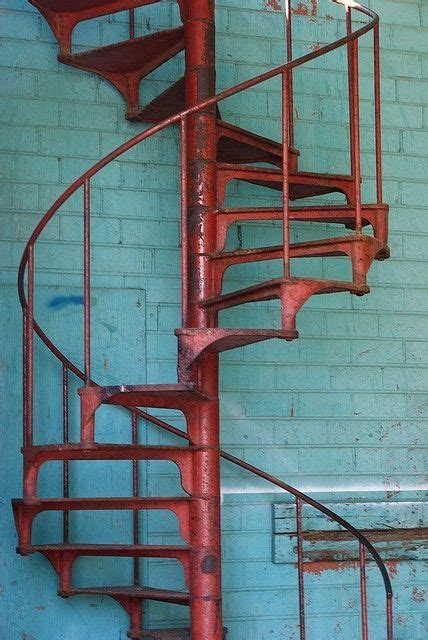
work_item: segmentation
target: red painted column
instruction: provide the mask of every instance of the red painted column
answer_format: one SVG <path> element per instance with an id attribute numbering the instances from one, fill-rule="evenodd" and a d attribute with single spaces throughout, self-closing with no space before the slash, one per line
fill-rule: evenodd
<path id="1" fill-rule="evenodd" d="M 191 612 L 192 640 L 222 640 L 221 583 L 220 507 L 219 405 L 218 400 L 218 354 L 203 354 L 194 366 L 193 377 L 201 391 L 210 399 L 199 404 L 199 409 L 188 416 L 188 430 L 192 444 L 201 448 L 193 457 L 193 496 L 191 518 L 191 541 L 193 549 L 191 565 Z M 204 256 L 215 249 L 216 173 L 216 113 L 215 106 L 189 117 L 188 125 L 187 156 L 188 188 L 188 247 L 189 251 L 188 274 L 188 323 L 190 327 L 205 328 L 213 325 L 216 320 L 198 305 L 200 301 L 212 295 L 212 282 L 210 264 Z M 190 107 L 213 95 L 215 91 L 215 0 L 189 0 L 184 3 L 184 16 L 186 51 L 186 106 Z"/>

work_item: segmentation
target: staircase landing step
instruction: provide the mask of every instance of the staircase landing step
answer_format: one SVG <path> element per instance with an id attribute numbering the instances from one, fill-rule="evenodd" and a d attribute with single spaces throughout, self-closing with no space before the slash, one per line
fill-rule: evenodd
<path id="1" fill-rule="evenodd" d="M 12 499 L 13 509 L 37 513 L 44 511 L 100 510 L 138 510 L 164 509 L 167 510 L 189 504 L 190 497 L 122 497 L 94 498 L 66 498 L 44 499 L 35 498 L 34 500 L 18 499 Z"/>
<path id="2" fill-rule="evenodd" d="M 126 599 L 149 600 L 167 602 L 172 604 L 189 605 L 190 597 L 187 592 L 161 589 L 143 586 L 114 586 L 110 587 L 96 587 L 74 588 L 64 591 L 59 592 L 60 596 L 66 598 L 78 595 L 92 595 L 107 596 L 118 599 Z"/>

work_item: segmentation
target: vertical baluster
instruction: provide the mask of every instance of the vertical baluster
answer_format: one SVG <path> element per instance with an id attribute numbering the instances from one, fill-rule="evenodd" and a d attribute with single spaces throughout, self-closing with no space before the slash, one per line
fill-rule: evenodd
<path id="1" fill-rule="evenodd" d="M 28 249 L 27 288 L 27 303 L 25 315 L 24 357 L 25 359 L 25 373 L 24 377 L 25 385 L 24 431 L 24 446 L 31 446 L 33 443 L 33 415 L 34 393 L 34 248 L 31 244 Z"/>
<path id="2" fill-rule="evenodd" d="M 188 204 L 187 185 L 187 117 L 182 117 L 180 121 L 180 145 L 181 177 L 180 181 L 181 189 L 181 244 L 182 276 L 182 326 L 187 327 L 188 297 L 188 240 L 187 217 Z"/>
<path id="3" fill-rule="evenodd" d="M 393 613 L 392 594 L 387 594 L 386 608 L 387 618 L 387 640 L 393 640 Z"/>
<path id="4" fill-rule="evenodd" d="M 289 72 L 285 70 L 282 74 L 282 136 L 283 158 L 282 170 L 283 186 L 283 249 L 284 277 L 289 278 L 291 274 L 290 265 L 290 249 L 289 245 L 290 241 L 289 206 L 289 155 L 288 151 L 289 147 L 289 112 L 288 108 L 289 88 Z"/>
<path id="5" fill-rule="evenodd" d="M 303 540 L 302 517 L 302 507 L 300 499 L 296 497 L 296 515 L 297 547 L 297 552 L 298 560 L 297 564 L 298 568 L 299 598 L 299 616 L 300 636 L 300 640 L 306 640 L 305 611 L 305 602 L 304 579 L 303 550 Z"/>
<path id="6" fill-rule="evenodd" d="M 383 187 L 382 164 L 382 148 L 381 125 L 381 98 L 380 75 L 380 54 L 379 31 L 379 24 L 376 24 L 373 31 L 374 39 L 374 88 L 375 110 L 375 130 L 376 152 L 376 180 L 377 202 L 379 204 L 383 202 Z"/>
<path id="7" fill-rule="evenodd" d="M 63 405 L 62 409 L 63 413 L 63 441 L 65 444 L 69 443 L 69 383 L 68 370 L 67 366 L 63 363 L 62 372 L 62 399 Z M 69 462 L 65 460 L 63 463 L 63 498 L 69 498 Z M 63 511 L 63 543 L 69 543 L 69 511 Z"/>
<path id="8" fill-rule="evenodd" d="M 360 141 L 360 119 L 359 96 L 359 44 L 357 39 L 348 43 L 348 70 L 349 92 L 350 114 L 350 143 L 351 165 L 351 173 L 354 179 L 354 197 L 356 233 L 360 234 L 362 230 L 361 191 L 361 164 Z M 351 9 L 347 4 L 346 9 L 346 22 L 348 35 L 352 32 L 352 22 Z"/>
<path id="9" fill-rule="evenodd" d="M 354 96 L 353 105 L 353 117 L 354 123 L 352 153 L 353 153 L 354 175 L 354 180 L 356 220 L 356 234 L 362 233 L 361 187 L 361 159 L 360 136 L 360 116 L 359 93 L 359 42 L 357 40 L 353 42 L 352 64 L 353 70 L 353 92 Z"/>
<path id="10" fill-rule="evenodd" d="M 354 159 L 352 151 L 352 148 L 354 136 L 354 127 L 353 112 L 354 114 L 353 103 L 354 98 L 353 89 L 352 76 L 353 72 L 352 63 L 352 42 L 349 42 L 347 46 L 347 55 L 348 77 L 348 89 L 349 111 L 349 120 L 350 130 L 349 147 L 350 157 L 351 175 L 354 175 L 355 168 L 354 167 Z M 352 32 L 352 17 L 351 8 L 347 5 L 345 5 L 346 19 L 346 32 L 349 36 Z"/>
<path id="11" fill-rule="evenodd" d="M 294 147 L 294 102 L 293 79 L 293 72 L 291 69 L 288 74 L 288 108 L 289 130 L 289 146 Z M 288 63 L 293 60 L 293 45 L 292 22 L 292 13 L 291 0 L 287 0 L 285 9 L 286 29 L 286 57 Z"/>
<path id="12" fill-rule="evenodd" d="M 360 579 L 361 608 L 361 616 L 362 640 L 368 640 L 368 627 L 367 604 L 367 593 L 366 570 L 366 558 L 365 549 L 364 545 L 360 541 L 359 548 L 359 557 Z"/>
<path id="13" fill-rule="evenodd" d="M 139 496 L 139 469 L 137 460 L 132 460 L 132 467 L 133 497 L 135 498 Z M 136 545 L 140 543 L 139 518 L 139 512 L 136 508 L 133 512 L 133 544 Z M 138 444 L 138 419 L 136 413 L 132 412 L 131 420 L 132 436 L 132 444 L 137 447 Z M 133 560 L 133 573 L 134 585 L 138 586 L 140 582 L 140 573 L 139 558 L 135 557 Z"/>
<path id="14" fill-rule="evenodd" d="M 85 385 L 89 384 L 91 377 L 91 312 L 90 308 L 91 300 L 91 244 L 90 198 L 90 180 L 85 178 L 84 185 L 84 367 Z"/>
<path id="15" fill-rule="evenodd" d="M 135 37 L 135 9 L 130 9 L 129 12 L 129 35 L 130 39 L 134 39 Z"/>

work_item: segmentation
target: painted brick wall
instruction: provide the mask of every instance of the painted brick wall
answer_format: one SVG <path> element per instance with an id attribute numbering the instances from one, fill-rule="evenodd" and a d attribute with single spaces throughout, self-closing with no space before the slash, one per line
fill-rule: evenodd
<path id="1" fill-rule="evenodd" d="M 223 447 L 326 501 L 357 499 L 408 502 L 421 500 L 425 471 L 423 426 L 427 356 L 425 227 L 428 124 L 427 89 L 427 9 L 425 1 L 376 1 L 369 3 L 382 14 L 385 199 L 391 206 L 391 261 L 375 265 L 370 275 L 371 295 L 361 299 L 336 295 L 312 300 L 299 315 L 300 340 L 294 343 L 258 345 L 222 356 Z M 16 540 L 9 504 L 10 497 L 20 495 L 20 315 L 14 287 L 22 246 L 43 211 L 89 165 L 140 129 L 124 120 L 122 100 L 110 86 L 94 77 L 62 67 L 56 61 L 57 47 L 46 23 L 25 0 L 0 0 L 1 199 L 1 370 L 3 451 L 8 452 L 1 465 L 1 638 L 5 640 L 73 640 L 96 637 L 111 640 L 126 637 L 126 615 L 112 602 L 95 598 L 65 601 L 56 598 L 57 578 L 42 557 L 21 559 L 13 554 Z M 179 323 L 177 152 L 176 133 L 170 130 L 113 165 L 96 181 L 93 194 L 94 284 L 104 327 L 99 336 L 97 372 L 103 379 L 133 382 L 173 382 L 176 344 L 172 331 Z M 293 566 L 272 564 L 272 503 L 287 499 L 225 465 L 223 482 L 225 611 L 231 640 L 296 639 L 296 578 Z M 348 160 L 346 92 L 343 55 L 335 54 L 296 73 L 297 145 L 301 150 L 302 169 L 345 172 Z M 75 197 L 46 229 L 37 256 L 39 293 L 38 311 L 61 344 L 79 359 L 78 333 L 80 308 L 60 304 L 64 297 L 81 291 L 81 202 Z M 218 87 L 227 87 L 283 61 L 281 0 L 220 0 L 218 6 Z M 308 575 L 308 609 L 310 629 L 317 640 L 356 638 L 357 585 L 352 571 Z M 396 594 L 397 640 L 423 640 L 427 630 L 422 561 L 392 566 Z M 222 108 L 226 120 L 278 137 L 279 88 L 274 81 L 251 91 L 246 100 L 230 99 Z M 335 5 L 309 0 L 295 4 L 296 53 L 336 38 L 343 28 Z M 372 83 L 368 40 L 362 48 L 362 139 L 366 198 L 373 197 Z M 119 465 L 75 469 L 73 490 L 122 494 L 130 484 L 129 469 Z M 78 26 L 74 41 L 83 48 L 126 38 L 125 16 L 120 15 Z M 162 2 L 139 13 L 139 34 L 178 24 L 175 2 Z M 232 229 L 229 246 L 277 243 L 278 227 L 269 223 Z M 224 314 L 224 321 L 264 327 L 279 323 L 275 304 Z M 143 487 L 154 494 L 177 490 L 177 479 L 169 465 L 142 468 Z M 90 523 L 76 517 L 75 528 L 89 535 L 130 536 L 130 523 L 109 517 Z M 38 441 L 59 437 L 59 404 L 41 402 L 36 413 Z M 119 561 L 114 565 L 81 562 L 76 577 L 123 581 L 130 565 Z M 144 95 L 150 98 L 178 77 L 183 62 L 176 58 L 144 82 Z M 230 289 L 277 273 L 277 264 L 231 270 L 225 285 Z M 343 260 L 299 262 L 294 273 L 343 277 L 347 271 Z M 141 519 L 147 541 L 176 539 L 175 523 L 159 516 Z M 231 187 L 227 200 L 232 204 L 275 202 L 274 198 L 253 186 Z M 120 441 L 130 427 L 120 413 L 100 418 L 101 436 Z M 381 637 L 383 622 L 379 579 L 370 569 L 370 593 L 376 601 L 371 612 L 371 629 Z M 157 563 L 143 568 L 150 583 L 168 586 L 163 578 L 183 579 L 171 564 Z M 149 611 L 150 623 L 180 622 L 184 612 L 152 605 Z M 56 364 L 42 356 L 40 374 L 52 390 L 59 390 Z M 55 495 L 60 469 L 51 467 L 41 479 L 45 495 Z M 337 231 L 298 226 L 292 231 L 300 241 Z M 57 520 L 40 520 L 36 535 L 59 535 Z M 142 442 L 170 442 L 165 436 L 142 426 Z M 124 366 L 123 353 L 139 354 Z M 133 320 L 124 324 L 121 309 Z"/>

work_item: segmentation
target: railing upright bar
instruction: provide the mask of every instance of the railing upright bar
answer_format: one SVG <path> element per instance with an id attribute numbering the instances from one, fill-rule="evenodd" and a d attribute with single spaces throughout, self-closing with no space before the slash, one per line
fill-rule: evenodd
<path id="1" fill-rule="evenodd" d="M 361 610 L 361 626 L 362 632 L 361 636 L 362 640 L 368 640 L 368 626 L 367 603 L 367 591 L 366 568 L 366 551 L 364 546 L 360 541 L 359 548 L 359 557 L 360 579 Z"/>
<path id="2" fill-rule="evenodd" d="M 283 249 L 284 277 L 289 278 L 291 274 L 290 263 L 290 231 L 289 208 L 289 112 L 288 108 L 289 88 L 289 72 L 285 71 L 282 74 L 282 136 L 283 158 L 282 168 L 283 188 Z"/>
<path id="3" fill-rule="evenodd" d="M 25 403 L 24 414 L 25 418 L 24 429 L 24 446 L 31 446 L 33 442 L 33 417 L 34 395 L 34 247 L 31 243 L 28 248 L 27 288 L 27 304 L 25 318 L 24 357 L 26 361 L 25 374 Z"/>
<path id="4" fill-rule="evenodd" d="M 62 403 L 63 425 L 63 443 L 65 444 L 69 443 L 69 374 L 67 366 L 63 363 L 62 370 Z M 69 498 L 69 464 L 66 459 L 63 463 L 63 498 Z M 69 543 L 69 511 L 63 511 L 63 543 Z"/>
<path id="5" fill-rule="evenodd" d="M 303 549 L 303 538 L 302 515 L 302 507 L 301 500 L 296 497 L 296 515 L 297 547 L 297 552 L 298 560 L 297 564 L 298 572 L 299 610 L 299 618 L 300 640 L 306 640 L 305 610 L 305 601 L 304 578 Z"/>
<path id="6" fill-rule="evenodd" d="M 137 460 L 132 460 L 132 471 L 133 493 L 133 497 L 135 498 L 139 496 L 139 469 Z M 138 545 L 140 541 L 139 514 L 139 510 L 133 510 L 133 541 L 134 545 Z M 131 416 L 132 440 L 132 444 L 137 447 L 138 444 L 138 417 L 134 410 Z M 134 585 L 138 586 L 140 582 L 140 569 L 139 558 L 135 557 L 133 560 L 133 575 Z"/>
<path id="7" fill-rule="evenodd" d="M 352 80 L 353 71 L 352 64 L 352 59 L 353 43 L 352 41 L 347 44 L 347 55 L 348 77 L 348 89 L 349 111 L 349 118 L 350 132 L 349 145 L 350 159 L 351 175 L 354 175 L 355 171 L 354 162 L 354 158 L 352 148 L 353 144 L 355 123 L 353 119 L 354 111 L 353 103 L 354 101 L 354 90 Z M 352 9 L 347 5 L 345 5 L 346 19 L 346 34 L 349 35 L 352 33 Z"/>
<path id="8" fill-rule="evenodd" d="M 129 35 L 130 39 L 134 39 L 135 37 L 135 9 L 130 9 L 129 12 Z"/>
<path id="9" fill-rule="evenodd" d="M 376 183 L 377 203 L 380 204 L 383 202 L 383 180 L 382 157 L 382 144 L 381 121 L 381 97 L 380 74 L 380 50 L 379 27 L 378 22 L 374 27 L 373 31 L 374 43 L 374 89 L 375 111 L 375 133 L 376 155 Z"/>
<path id="10" fill-rule="evenodd" d="M 90 195 L 90 180 L 85 178 L 84 185 L 84 365 L 85 385 L 89 385 L 91 377 L 91 312 L 90 308 L 91 300 L 91 225 L 90 216 L 91 212 Z"/>
<path id="11" fill-rule="evenodd" d="M 387 593 L 386 606 L 387 628 L 387 640 L 393 640 L 393 612 L 392 593 Z"/>
<path id="12" fill-rule="evenodd" d="M 181 193 L 181 253 L 182 285 L 182 327 L 187 327 L 188 301 L 188 241 L 187 218 L 188 203 L 187 182 L 187 118 L 183 116 L 180 120 L 180 149 L 181 171 L 180 181 Z"/>
<path id="13" fill-rule="evenodd" d="M 361 156 L 360 133 L 360 116 L 359 93 L 359 44 L 357 40 L 352 43 L 352 71 L 353 99 L 352 103 L 354 127 L 353 128 L 353 136 L 352 149 L 354 172 L 354 193 L 355 221 L 356 233 L 361 235 L 362 231 L 361 187 Z"/>
<path id="14" fill-rule="evenodd" d="M 288 81 L 289 85 L 288 90 L 288 108 L 289 130 L 289 144 L 292 148 L 295 142 L 294 119 L 294 100 L 293 77 L 293 72 L 291 69 L 288 75 Z M 292 20 L 292 13 L 291 0 L 287 0 L 285 11 L 286 29 L 286 56 L 287 62 L 291 62 L 293 59 L 293 43 Z"/>

